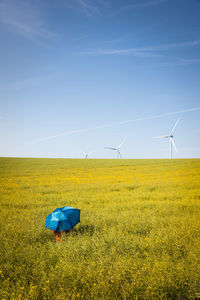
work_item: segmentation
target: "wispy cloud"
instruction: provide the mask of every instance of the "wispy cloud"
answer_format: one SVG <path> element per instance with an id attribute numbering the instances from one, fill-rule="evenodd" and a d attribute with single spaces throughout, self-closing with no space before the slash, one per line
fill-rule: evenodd
<path id="1" fill-rule="evenodd" d="M 169 1 L 170 0 L 154 0 L 150 1 L 142 2 L 138 0 L 138 3 L 127 5 L 125 5 L 114 11 L 113 10 L 112 16 L 115 16 L 126 11 L 136 10 L 143 9 L 160 5 Z"/>
<path id="2" fill-rule="evenodd" d="M 98 50 L 100 49 L 89 51 L 85 51 L 81 52 L 82 54 L 93 55 L 129 55 L 144 56 L 153 55 L 153 52 L 158 51 L 168 51 L 173 49 L 189 47 L 193 47 L 199 45 L 200 45 L 200 40 L 193 40 L 195 41 L 191 41 L 182 43 L 178 43 L 159 45 L 142 47 L 136 48 L 138 47 L 132 48 L 121 49 L 103 50 Z"/>
<path id="3" fill-rule="evenodd" d="M 107 1 L 103 0 L 69 0 L 65 0 L 65 2 L 67 6 L 72 8 L 76 8 L 83 12 L 84 14 L 88 16 L 92 16 L 96 14 L 98 15 L 102 14 L 101 13 L 102 8 L 106 7 L 108 3 Z"/>
<path id="4" fill-rule="evenodd" d="M 69 7 L 76 7 L 83 11 L 86 15 L 91 16 L 95 14 L 101 14 L 103 9 L 112 9 L 112 13 L 108 15 L 111 16 L 115 16 L 126 11 L 129 11 L 137 9 L 143 9 L 154 6 L 157 6 L 169 1 L 170 0 L 158 0 L 144 1 L 138 0 L 138 3 L 126 5 L 122 5 L 122 6 L 118 8 L 114 8 L 117 6 L 112 6 L 112 5 L 111 1 L 107 0 L 65 0 L 65 2 L 68 6 Z M 122 3 L 124 4 L 123 0 Z"/>
<path id="5" fill-rule="evenodd" d="M 26 79 L 19 81 L 8 83 L 1 83 L 0 86 L 0 90 L 18 90 L 26 88 L 29 88 L 33 86 L 38 86 L 36 85 L 41 84 L 41 77 L 37 77 L 39 78 L 32 78 Z"/>
<path id="6" fill-rule="evenodd" d="M 159 5 L 164 3 L 168 1 L 169 0 L 151 0 L 153 1 L 149 1 L 141 3 L 141 1 L 139 2 L 138 0 L 138 3 L 129 5 L 123 7 L 123 10 L 137 9 L 141 9 L 145 8 Z"/>
<path id="7" fill-rule="evenodd" d="M 99 7 L 97 3 L 96 6 L 93 2 L 93 5 L 91 2 L 84 0 L 76 0 L 78 3 L 87 14 L 90 15 L 95 12 L 96 13 L 100 14 L 99 13 L 100 11 L 99 12 Z"/>
<path id="8" fill-rule="evenodd" d="M 48 75 L 46 74 L 42 76 L 43 75 L 40 75 L 36 77 L 28 78 L 17 81 L 6 83 L 0 83 L 0 90 L 6 90 L 13 91 L 30 88 L 37 86 L 44 85 L 44 83 L 49 81 L 56 77 L 60 73 L 49 73 Z"/>
<path id="9" fill-rule="evenodd" d="M 106 124 L 90 128 L 81 129 L 68 131 L 60 133 L 50 136 L 38 139 L 35 140 L 30 142 L 29 144 L 34 144 L 45 141 L 54 139 L 58 137 L 76 134 L 82 133 L 94 130 L 100 129 L 109 128 L 121 125 L 137 122 L 142 121 L 149 120 L 166 117 L 168 116 L 186 113 L 200 110 L 200 107 L 194 107 L 196 108 L 192 108 L 166 113 L 161 114 L 148 117 L 138 118 L 135 119 L 122 121 L 110 124 Z"/>
<path id="10" fill-rule="evenodd" d="M 112 10 L 112 11 L 111 15 L 109 12 L 109 16 L 115 16 L 126 11 L 128 11 L 136 9 L 144 9 L 150 7 L 160 5 L 170 0 L 156 0 L 146 1 L 141 3 L 141 0 L 138 0 L 138 3 L 128 5 L 124 5 L 124 2 L 122 1 L 123 5 L 121 7 L 117 8 L 116 9 L 117 5 L 113 6 L 111 1 L 109 0 L 65 0 L 66 5 L 71 8 L 75 7 L 77 8 L 86 14 L 86 15 L 91 16 L 96 14 L 101 15 L 104 9 L 108 10 Z"/>
<path id="11" fill-rule="evenodd" d="M 82 55 L 103 56 L 113 56 L 111 55 L 120 56 L 134 56 L 144 58 L 160 58 L 167 59 L 167 61 L 163 65 L 167 63 L 179 65 L 183 65 L 199 63 L 200 59 L 196 58 L 191 59 L 189 58 L 182 58 L 174 56 L 169 55 L 169 51 L 176 50 L 182 48 L 189 48 L 196 47 L 200 45 L 200 40 L 192 40 L 194 41 L 190 41 L 179 43 L 175 43 L 159 45 L 149 46 L 143 47 L 139 47 L 120 49 L 98 49 L 86 51 L 82 51 L 81 53 Z M 167 54 L 163 53 L 167 51 Z"/>
<path id="12" fill-rule="evenodd" d="M 32 5 L 31 6 L 29 1 L 21 0 L 15 0 L 8 1 L 4 0 L 0 0 L 0 22 L 9 28 L 14 32 L 27 38 L 30 39 L 49 38 L 54 35 L 46 29 L 45 29 L 43 20 L 38 10 Z"/>
<path id="13" fill-rule="evenodd" d="M 200 64 L 200 59 L 189 59 L 173 58 L 175 59 L 159 63 L 154 64 L 154 66 L 160 67 L 173 66 L 183 66 L 187 65 Z"/>

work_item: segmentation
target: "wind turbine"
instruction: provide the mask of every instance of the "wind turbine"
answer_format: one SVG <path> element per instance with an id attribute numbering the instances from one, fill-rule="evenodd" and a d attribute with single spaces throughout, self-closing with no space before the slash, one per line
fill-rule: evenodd
<path id="1" fill-rule="evenodd" d="M 122 145 L 124 144 L 125 140 L 125 138 L 119 145 L 118 147 L 105 147 L 103 148 L 108 149 L 116 151 L 117 155 L 117 160 L 120 156 L 121 159 L 122 157 L 120 150 Z"/>
<path id="2" fill-rule="evenodd" d="M 87 159 L 89 155 L 95 152 L 96 151 L 91 151 L 86 153 L 85 154 L 85 159 Z"/>
<path id="3" fill-rule="evenodd" d="M 174 136 L 173 134 L 175 129 L 177 125 L 180 120 L 181 119 L 177 119 L 176 123 L 175 124 L 172 129 L 170 134 L 165 136 L 153 137 L 156 138 L 169 138 L 170 142 L 170 150 L 169 148 L 170 153 L 170 157 L 172 160 L 172 145 L 177 153 L 178 151 L 175 144 L 174 140 Z"/>

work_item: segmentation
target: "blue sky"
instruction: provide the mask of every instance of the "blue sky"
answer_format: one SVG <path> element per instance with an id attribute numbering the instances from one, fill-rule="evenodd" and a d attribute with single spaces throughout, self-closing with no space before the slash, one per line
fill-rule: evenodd
<path id="1" fill-rule="evenodd" d="M 58 0 L 0 0 L 0 108 L 0 138 L 1 142 L 0 156 L 33 157 L 57 157 L 82 158 L 88 152 L 93 152 L 88 157 L 95 158 L 115 158 L 116 153 L 103 147 L 116 147 L 125 139 L 121 151 L 123 158 L 169 158 L 169 139 L 153 139 L 152 137 L 170 134 L 170 131 L 178 118 L 181 118 L 174 133 L 174 140 L 178 149 L 174 154 L 175 158 L 200 157 L 200 20 L 200 0 Z"/>

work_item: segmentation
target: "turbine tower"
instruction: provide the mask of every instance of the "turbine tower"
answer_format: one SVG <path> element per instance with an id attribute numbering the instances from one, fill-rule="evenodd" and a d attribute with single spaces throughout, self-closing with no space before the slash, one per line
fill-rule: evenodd
<path id="1" fill-rule="evenodd" d="M 153 137 L 156 138 L 169 138 L 170 143 L 170 147 L 169 152 L 170 150 L 170 156 L 169 156 L 172 160 L 172 150 L 173 146 L 176 152 L 178 152 L 178 151 L 175 144 L 174 139 L 174 134 L 173 134 L 175 129 L 177 125 L 180 120 L 181 119 L 177 119 L 176 123 L 175 124 L 172 129 L 170 134 L 165 136 Z"/>
<path id="2" fill-rule="evenodd" d="M 88 159 L 88 156 L 96 151 L 89 151 L 91 152 L 87 152 L 83 155 L 85 155 L 85 159 Z"/>
<path id="3" fill-rule="evenodd" d="M 117 160 L 118 158 L 122 158 L 122 156 L 120 150 L 122 145 L 124 144 L 125 140 L 125 138 L 119 145 L 118 147 L 104 147 L 105 149 L 109 149 L 115 151 L 116 151 L 117 155 Z"/>

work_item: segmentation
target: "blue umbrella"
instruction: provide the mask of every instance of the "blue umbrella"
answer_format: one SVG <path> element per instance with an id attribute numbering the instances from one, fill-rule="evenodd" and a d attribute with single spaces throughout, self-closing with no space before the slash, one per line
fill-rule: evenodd
<path id="1" fill-rule="evenodd" d="M 58 232 L 69 230 L 75 226 L 79 221 L 80 223 L 80 210 L 69 206 L 65 206 L 65 207 L 55 209 L 52 213 L 47 216 L 46 220 L 45 227 L 55 231 Z"/>

